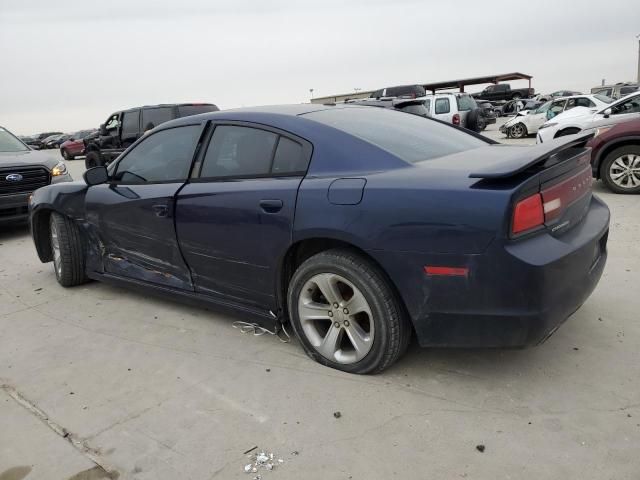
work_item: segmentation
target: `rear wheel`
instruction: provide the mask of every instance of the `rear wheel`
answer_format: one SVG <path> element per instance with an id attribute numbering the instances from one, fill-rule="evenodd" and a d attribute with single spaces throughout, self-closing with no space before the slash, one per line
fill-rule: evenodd
<path id="1" fill-rule="evenodd" d="M 345 249 L 335 249 L 319 253 L 306 260 L 296 271 L 290 283 L 288 293 L 288 308 L 293 327 L 307 355 L 321 364 L 343 371 L 362 374 L 380 372 L 395 362 L 405 351 L 410 339 L 411 327 L 403 306 L 382 272 L 366 258 Z"/>
<path id="2" fill-rule="evenodd" d="M 606 186 L 611 190 L 617 193 L 627 194 L 640 193 L 640 145 L 630 145 L 616 149 L 607 155 L 601 166 L 601 177 Z"/>
<path id="3" fill-rule="evenodd" d="M 517 124 L 509 128 L 509 135 L 513 138 L 519 139 L 525 137 L 527 134 L 527 129 L 525 125 L 521 123 L 517 123 Z"/>
<path id="4" fill-rule="evenodd" d="M 70 156 L 69 152 L 64 148 L 61 149 L 61 154 L 64 159 L 67 160 L 73 160 L 74 157 L 71 154 Z"/>
<path id="5" fill-rule="evenodd" d="M 98 151 L 91 151 L 86 154 L 85 161 L 85 166 L 87 169 L 103 165 L 104 163 Z"/>
<path id="6" fill-rule="evenodd" d="M 70 219 L 57 213 L 53 212 L 50 218 L 50 241 L 56 278 L 59 284 L 65 287 L 75 286 L 86 282 L 87 278 L 85 272 L 85 255 L 79 229 L 75 223 Z"/>

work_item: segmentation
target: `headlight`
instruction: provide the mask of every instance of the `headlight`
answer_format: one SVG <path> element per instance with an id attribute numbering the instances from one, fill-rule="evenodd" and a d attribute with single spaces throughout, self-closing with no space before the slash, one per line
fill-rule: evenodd
<path id="1" fill-rule="evenodd" d="M 52 176 L 58 176 L 63 175 L 67 173 L 67 169 L 65 164 L 62 162 L 60 162 L 54 166 L 51 171 Z"/>
<path id="2" fill-rule="evenodd" d="M 595 129 L 594 138 L 606 132 L 612 128 L 613 128 L 614 125 L 610 125 L 606 126 L 602 126 Z"/>
<path id="3" fill-rule="evenodd" d="M 554 126 L 558 125 L 557 124 L 558 123 L 551 123 L 546 123 L 539 127 L 539 129 L 542 129 Z"/>

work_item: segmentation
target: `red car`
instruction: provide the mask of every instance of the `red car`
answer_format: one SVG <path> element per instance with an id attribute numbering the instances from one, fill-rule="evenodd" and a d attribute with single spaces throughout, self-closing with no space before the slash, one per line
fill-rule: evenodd
<path id="1" fill-rule="evenodd" d="M 71 135 L 69 139 L 64 142 L 60 145 L 60 153 L 65 160 L 73 160 L 77 156 L 84 155 L 85 145 L 83 140 L 90 135 L 96 133 L 96 130 L 82 130 L 84 131 L 79 131 Z"/>
<path id="2" fill-rule="evenodd" d="M 607 187 L 614 192 L 623 194 L 640 193 L 640 118 L 608 126 L 598 127 L 596 136 L 587 144 L 592 148 L 591 164 L 594 177 L 602 180 Z"/>

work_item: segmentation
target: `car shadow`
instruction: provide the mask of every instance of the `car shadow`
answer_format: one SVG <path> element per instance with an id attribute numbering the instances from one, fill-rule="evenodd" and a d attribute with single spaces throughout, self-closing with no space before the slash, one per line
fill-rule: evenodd
<path id="1" fill-rule="evenodd" d="M 21 222 L 19 223 L 11 224 L 0 227 L 0 242 L 12 240 L 24 237 L 30 235 L 29 227 L 27 222 Z"/>

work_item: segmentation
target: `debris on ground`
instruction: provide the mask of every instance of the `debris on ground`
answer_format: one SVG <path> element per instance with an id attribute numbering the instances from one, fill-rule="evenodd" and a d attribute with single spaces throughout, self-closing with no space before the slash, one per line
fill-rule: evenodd
<path id="1" fill-rule="evenodd" d="M 251 448 L 244 452 L 242 453 L 246 455 L 247 454 L 251 453 L 252 451 L 257 449 L 258 447 L 259 446 L 255 446 Z"/>
<path id="2" fill-rule="evenodd" d="M 333 415 L 336 419 L 341 417 L 341 412 L 339 411 L 337 411 L 333 413 Z"/>
<path id="3" fill-rule="evenodd" d="M 476 446 L 476 450 L 482 453 L 485 451 L 485 445 L 481 444 L 480 444 Z"/>
<path id="4" fill-rule="evenodd" d="M 259 448 L 256 446 L 251 449 L 246 451 L 245 454 L 249 454 L 248 457 L 251 463 L 246 464 L 244 467 L 244 473 L 256 473 L 260 470 L 265 470 L 270 471 L 275 469 L 279 465 L 283 464 L 284 460 L 276 456 L 274 453 L 261 450 L 255 453 L 249 453 Z M 253 476 L 253 480 L 260 480 L 262 475 Z"/>

